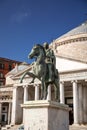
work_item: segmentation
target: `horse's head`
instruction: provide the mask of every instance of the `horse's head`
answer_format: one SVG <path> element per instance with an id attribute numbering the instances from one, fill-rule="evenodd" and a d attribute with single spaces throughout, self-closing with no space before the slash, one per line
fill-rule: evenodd
<path id="1" fill-rule="evenodd" d="M 39 52 L 39 50 L 37 46 L 38 45 L 34 45 L 34 46 L 28 56 L 28 58 L 32 59 L 33 58 L 37 56 Z"/>
<path id="2" fill-rule="evenodd" d="M 34 46 L 28 56 L 28 58 L 32 59 L 33 58 L 40 56 L 42 53 L 45 57 L 45 52 L 43 46 L 39 45 L 41 44 L 38 44 L 34 45 Z"/>

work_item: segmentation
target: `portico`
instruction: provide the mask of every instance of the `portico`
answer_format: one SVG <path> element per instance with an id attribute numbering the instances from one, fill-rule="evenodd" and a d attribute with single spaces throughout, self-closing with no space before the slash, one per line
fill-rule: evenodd
<path id="1" fill-rule="evenodd" d="M 69 104 L 73 104 L 73 120 L 74 118 L 73 124 L 87 124 L 87 104 L 86 106 L 87 98 L 87 94 L 86 96 L 87 90 L 87 81 L 86 83 L 87 75 L 87 70 L 80 70 L 76 71 L 64 73 L 61 73 L 60 76 L 60 93 L 61 91 L 60 98 L 60 102 L 63 103 L 64 103 L 66 98 L 68 99 L 66 103 Z M 70 103 L 69 99 L 71 99 L 72 96 L 72 99 Z"/>
<path id="2" fill-rule="evenodd" d="M 87 94 L 86 96 L 87 90 L 87 81 L 86 83 L 87 75 L 87 70 L 77 70 L 79 71 L 68 72 L 62 73 L 61 71 L 60 76 L 60 103 L 64 104 L 73 105 L 72 109 L 73 115 L 73 124 L 86 124 L 87 122 L 87 104 L 86 106 L 87 98 Z M 23 111 L 19 104 L 25 103 L 26 101 L 33 100 L 39 100 L 40 98 L 40 82 L 37 82 L 33 84 L 25 83 L 26 82 L 19 84 L 15 84 L 13 88 L 13 103 L 12 114 L 12 118 L 11 123 L 14 124 L 18 123 L 22 123 L 24 119 L 23 114 L 24 116 Z M 51 100 L 52 98 L 51 92 L 52 90 L 51 86 L 49 85 L 48 89 L 48 93 L 47 100 Z M 17 114 L 18 113 L 20 114 Z"/>
<path id="3" fill-rule="evenodd" d="M 11 123 L 14 124 L 19 124 L 23 122 L 24 118 L 24 114 L 23 110 L 20 105 L 24 103 L 26 103 L 24 102 L 31 100 L 29 101 L 34 100 L 39 100 L 39 83 L 37 84 L 21 83 L 17 83 L 19 84 L 15 84 L 13 87 L 13 103 L 12 112 L 12 116 Z"/>

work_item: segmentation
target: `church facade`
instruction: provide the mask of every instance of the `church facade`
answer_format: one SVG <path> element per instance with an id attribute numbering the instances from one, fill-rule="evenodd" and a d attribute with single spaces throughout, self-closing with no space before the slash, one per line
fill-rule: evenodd
<path id="1" fill-rule="evenodd" d="M 87 22 L 84 22 L 84 23 L 77 27 L 55 40 L 50 44 L 50 48 L 52 48 L 53 49 L 56 56 L 56 68 L 58 69 L 60 78 L 60 103 L 69 105 L 71 108 L 69 115 L 70 124 L 87 124 L 87 75 Z M 25 78 L 22 83 L 20 83 L 20 79 L 23 73 L 27 71 L 31 71 L 32 65 L 29 65 L 25 63 L 24 63 L 17 66 L 16 67 L 6 75 L 6 84 L 5 86 L 0 88 L 0 92 L 2 95 L 0 98 L 0 123 L 4 125 L 5 124 L 19 124 L 23 123 L 25 117 L 24 116 L 24 112 L 20 105 L 29 100 L 39 100 L 40 86 L 41 85 L 40 81 L 36 79 L 34 84 L 32 84 L 28 83 L 33 79 L 31 77 L 27 76 Z M 48 100 L 50 97 L 50 95 L 48 95 Z M 3 98 L 3 94 L 6 94 L 4 97 Z M 8 99 L 7 93 L 9 95 Z"/>

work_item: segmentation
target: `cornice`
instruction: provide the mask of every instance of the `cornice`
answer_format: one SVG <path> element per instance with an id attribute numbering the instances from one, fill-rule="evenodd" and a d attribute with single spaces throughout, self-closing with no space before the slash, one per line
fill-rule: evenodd
<path id="1" fill-rule="evenodd" d="M 9 87 L 5 86 L 0 88 L 0 92 L 8 92 L 13 91 L 13 90 L 12 86 L 7 86 Z"/>
<path id="2" fill-rule="evenodd" d="M 10 62 L 14 63 L 15 62 L 19 64 L 23 62 L 19 61 L 18 61 L 6 58 L 0 57 L 0 60 L 6 62 Z"/>
<path id="3" fill-rule="evenodd" d="M 80 37 L 78 38 L 74 38 L 66 40 L 60 42 L 56 41 L 56 42 L 52 44 L 55 44 L 56 47 L 55 48 L 58 46 L 71 43 L 84 41 L 87 41 L 87 37 Z"/>
<path id="4" fill-rule="evenodd" d="M 87 68 L 84 69 L 72 70 L 67 71 L 63 71 L 59 72 L 60 75 L 65 74 L 69 74 L 74 73 L 72 74 L 77 73 L 87 72 Z"/>
<path id="5" fill-rule="evenodd" d="M 82 69 L 84 70 L 76 70 L 64 72 L 59 72 L 60 76 L 60 81 L 72 81 L 77 80 L 75 81 L 85 80 L 83 81 L 87 80 L 87 69 Z"/>

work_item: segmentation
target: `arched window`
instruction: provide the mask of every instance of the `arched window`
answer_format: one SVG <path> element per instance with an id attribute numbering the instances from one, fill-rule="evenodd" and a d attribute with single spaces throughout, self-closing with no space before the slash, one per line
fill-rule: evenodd
<path id="1" fill-rule="evenodd" d="M 12 70 L 12 65 L 9 64 L 9 71 Z"/>
<path id="2" fill-rule="evenodd" d="M 0 86 L 4 85 L 4 84 L 1 80 L 0 82 Z"/>
<path id="3" fill-rule="evenodd" d="M 4 69 L 4 64 L 2 63 L 0 63 L 0 69 Z"/>
<path id="4" fill-rule="evenodd" d="M 3 78 L 4 77 L 3 73 L 0 72 L 0 78 Z"/>

